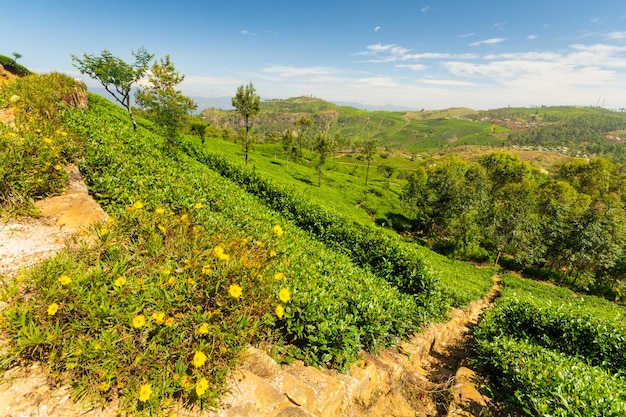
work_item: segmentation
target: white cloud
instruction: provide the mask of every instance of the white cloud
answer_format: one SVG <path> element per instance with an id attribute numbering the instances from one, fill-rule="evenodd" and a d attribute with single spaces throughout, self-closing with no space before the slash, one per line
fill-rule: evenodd
<path id="1" fill-rule="evenodd" d="M 625 31 L 617 32 L 619 31 L 616 31 L 609 33 L 607 36 L 608 39 L 615 40 L 622 40 L 626 39 L 626 33 Z"/>
<path id="2" fill-rule="evenodd" d="M 467 38 L 475 36 L 475 33 L 473 32 L 471 32 L 469 33 L 464 34 L 458 36 L 462 38 Z"/>
<path id="3" fill-rule="evenodd" d="M 397 64 L 396 67 L 399 68 L 404 68 L 409 69 L 413 71 L 421 71 L 427 68 L 425 67 L 427 66 L 420 64 Z"/>
<path id="4" fill-rule="evenodd" d="M 538 38 L 538 35 L 532 34 L 528 35 L 526 37 L 527 40 L 533 40 Z"/>
<path id="5" fill-rule="evenodd" d="M 374 32 L 378 32 L 381 28 L 381 26 L 377 26 L 374 28 Z"/>
<path id="6" fill-rule="evenodd" d="M 402 59 L 402 57 L 410 51 L 409 49 L 393 44 L 379 44 L 373 44 L 366 46 L 366 51 L 354 53 L 353 56 L 359 56 L 372 57 L 365 61 L 367 62 L 378 63 L 393 62 Z"/>
<path id="7" fill-rule="evenodd" d="M 279 66 L 272 66 L 262 69 L 263 72 L 285 77 L 315 76 L 326 76 L 336 74 L 337 70 L 332 68 L 319 66 L 307 67 Z"/>
<path id="8" fill-rule="evenodd" d="M 400 85 L 390 77 L 378 76 L 376 77 L 367 77 L 359 78 L 355 79 L 355 83 L 358 85 L 377 88 L 382 87 L 388 88 L 391 87 L 397 87 Z"/>
<path id="9" fill-rule="evenodd" d="M 505 41 L 505 39 L 503 38 L 492 38 L 484 40 L 475 42 L 469 44 L 469 46 L 479 46 L 485 44 L 496 44 Z"/>
<path id="10" fill-rule="evenodd" d="M 594 23 L 598 23 L 602 20 L 601 19 L 597 17 L 592 19 L 591 18 L 590 22 Z"/>
<path id="11" fill-rule="evenodd" d="M 430 6 L 427 5 L 423 6 L 421 9 L 420 8 L 421 12 L 425 13 L 430 11 L 433 9 Z"/>
<path id="12" fill-rule="evenodd" d="M 446 86 L 477 86 L 478 84 L 466 81 L 459 80 L 445 79 L 424 79 L 420 82 L 427 84 L 439 85 Z"/>
<path id="13" fill-rule="evenodd" d="M 244 29 L 240 31 L 240 34 L 248 36 L 256 36 L 256 33 L 249 31 Z"/>
<path id="14" fill-rule="evenodd" d="M 460 54 L 440 53 L 424 52 L 426 53 L 409 54 L 402 56 L 401 60 L 405 61 L 406 60 L 436 59 L 474 59 L 479 58 L 479 55 L 467 53 L 468 54 Z"/>

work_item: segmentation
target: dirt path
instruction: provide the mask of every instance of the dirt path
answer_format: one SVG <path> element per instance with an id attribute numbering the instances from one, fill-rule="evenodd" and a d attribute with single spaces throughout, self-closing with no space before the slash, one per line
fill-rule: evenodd
<path id="1" fill-rule="evenodd" d="M 491 306 L 499 291 L 499 280 L 494 279 L 494 287 L 489 295 L 463 309 L 453 310 L 448 321 L 430 325 L 409 341 L 400 343 L 397 349 L 386 349 L 376 355 L 368 354 L 345 375 L 331 370 L 321 370 L 298 363 L 281 367 L 261 349 L 251 347 L 247 359 L 232 373 L 229 394 L 221 402 L 221 410 L 201 413 L 182 409 L 174 410 L 176 416 L 261 417 L 317 416 L 322 417 L 349 416 L 466 416 L 477 415 L 490 405 L 489 400 L 482 397 L 473 385 L 473 372 L 465 367 L 471 330 L 485 310 Z M 0 273 L 9 279 L 18 274 L 21 268 L 28 268 L 57 253 L 88 225 L 104 219 L 106 215 L 90 196 L 76 167 L 68 167 L 71 182 L 66 194 L 36 203 L 42 215 L 38 218 L 0 224 Z M 105 408 L 84 403 L 78 404 L 72 401 L 70 387 L 54 387 L 38 365 L 9 369 L 0 383 L 0 416 L 13 417 L 45 416 L 52 417 L 76 416 L 110 417 L 119 415 L 117 403 L 108 404 Z"/>

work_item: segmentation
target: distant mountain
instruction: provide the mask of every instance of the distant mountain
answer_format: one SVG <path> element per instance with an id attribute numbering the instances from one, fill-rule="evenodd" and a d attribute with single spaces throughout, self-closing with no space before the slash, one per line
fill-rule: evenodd
<path id="1" fill-rule="evenodd" d="M 421 109 L 413 108 L 409 107 L 399 106 L 388 104 L 381 106 L 372 105 L 353 102 L 348 102 L 334 101 L 334 103 L 340 106 L 348 106 L 366 110 L 373 111 L 395 111 L 393 112 L 402 111 L 417 111 Z"/>
<path id="2" fill-rule="evenodd" d="M 231 97 L 213 97 L 213 98 L 197 96 L 191 96 L 198 106 L 194 113 L 198 114 L 202 112 L 203 109 L 214 108 L 224 110 L 232 110 Z M 331 103 L 341 106 L 347 106 L 370 111 L 417 111 L 420 109 L 400 106 L 389 104 L 381 106 L 351 102 L 336 101 Z M 89 91 L 102 96 L 119 105 L 108 92 L 103 87 L 90 87 Z M 275 99 L 266 99 L 265 101 L 272 101 Z M 132 94 L 134 98 L 134 88 Z"/>

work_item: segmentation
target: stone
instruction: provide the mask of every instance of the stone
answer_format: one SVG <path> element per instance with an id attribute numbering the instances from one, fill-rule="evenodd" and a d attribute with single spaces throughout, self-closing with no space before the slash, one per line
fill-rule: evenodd
<path id="1" fill-rule="evenodd" d="M 288 407 L 281 410 L 277 415 L 276 413 L 275 417 L 316 417 L 311 414 L 307 412 L 300 408 L 294 407 Z"/>
<path id="2" fill-rule="evenodd" d="M 246 369 L 241 369 L 233 372 L 231 383 L 231 390 L 223 402 L 231 406 L 240 406 L 244 404 L 248 404 L 252 405 L 256 415 L 265 416 L 272 415 L 280 409 L 290 405 L 288 398 L 270 384 L 269 382 Z"/>

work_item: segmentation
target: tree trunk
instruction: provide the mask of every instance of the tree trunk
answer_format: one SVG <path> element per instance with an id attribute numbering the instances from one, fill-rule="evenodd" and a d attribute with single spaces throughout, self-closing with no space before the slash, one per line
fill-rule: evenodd
<path id="1" fill-rule="evenodd" d="M 130 105 L 129 104 L 128 111 L 133 127 L 133 130 L 137 131 L 137 124 L 133 113 L 132 112 Z"/>
<path id="2" fill-rule="evenodd" d="M 494 266 L 498 266 L 499 260 L 501 256 L 501 253 L 502 252 L 498 251 L 496 259 L 494 263 Z"/>

